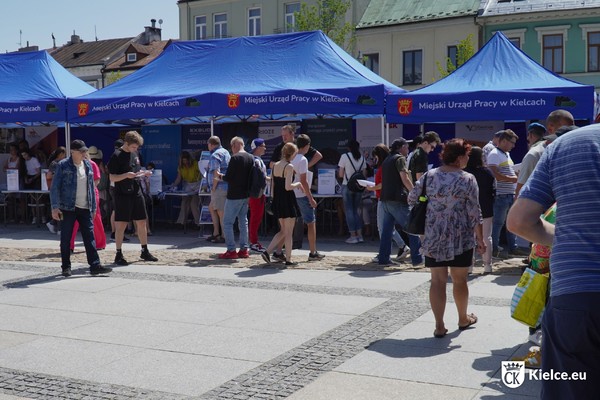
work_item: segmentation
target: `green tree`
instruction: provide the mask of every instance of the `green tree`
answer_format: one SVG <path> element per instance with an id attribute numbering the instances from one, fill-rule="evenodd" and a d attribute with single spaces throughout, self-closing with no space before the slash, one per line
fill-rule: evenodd
<path id="1" fill-rule="evenodd" d="M 120 70 L 116 70 L 118 71 L 111 71 L 105 79 L 105 86 L 107 86 L 121 79 L 122 77 Z"/>
<path id="2" fill-rule="evenodd" d="M 356 40 L 355 33 L 355 27 L 349 22 L 345 22 L 345 15 L 352 5 L 351 0 L 317 0 L 315 4 L 310 6 L 303 2 L 300 11 L 295 13 L 295 29 L 298 31 L 304 31 L 321 30 L 331 39 L 337 44 L 349 52 L 353 49 Z"/>
<path id="3" fill-rule="evenodd" d="M 472 41 L 473 35 L 469 34 L 465 39 L 461 40 L 457 46 L 456 66 L 455 66 L 450 58 L 446 58 L 446 64 L 444 68 L 439 61 L 436 61 L 437 68 L 442 78 L 446 77 L 454 71 L 472 57 L 475 53 L 475 49 Z"/>

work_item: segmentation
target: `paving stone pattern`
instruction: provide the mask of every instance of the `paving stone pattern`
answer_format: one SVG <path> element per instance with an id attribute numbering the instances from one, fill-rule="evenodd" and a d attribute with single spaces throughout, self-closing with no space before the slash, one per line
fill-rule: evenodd
<path id="1" fill-rule="evenodd" d="M 38 399 L 157 399 L 166 400 L 189 399 L 283 399 L 312 382 L 324 373 L 332 370 L 379 340 L 383 339 L 430 310 L 427 298 L 429 283 L 423 284 L 408 292 L 398 292 L 351 288 L 339 288 L 311 285 L 291 284 L 223 279 L 137 273 L 114 271 L 111 275 L 122 279 L 149 280 L 238 287 L 355 296 L 389 298 L 384 303 L 329 331 L 197 397 L 190 397 L 109 384 L 103 384 L 48 375 L 0 368 L 0 393 Z M 56 279 L 56 268 L 23 264 L 8 264 L 1 268 L 41 272 L 33 276 L 2 282 L 0 290 L 17 287 L 23 287 L 43 281 Z M 469 304 L 490 305 L 508 305 L 509 301 L 474 297 Z M 85 273 L 87 269 L 79 268 L 74 273 Z M 474 278 L 471 283 L 476 282 L 479 278 Z M 449 292 L 448 300 L 453 299 Z"/>

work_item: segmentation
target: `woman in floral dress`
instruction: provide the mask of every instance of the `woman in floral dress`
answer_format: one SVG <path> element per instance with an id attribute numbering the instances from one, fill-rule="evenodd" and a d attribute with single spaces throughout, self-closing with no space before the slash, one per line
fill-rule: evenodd
<path id="1" fill-rule="evenodd" d="M 447 332 L 443 319 L 446 303 L 446 286 L 449 272 L 453 283 L 453 295 L 458 313 L 458 330 L 467 329 L 477 322 L 477 316 L 467 313 L 468 299 L 468 288 L 467 284 L 468 268 L 472 263 L 474 247 L 480 253 L 484 253 L 486 247 L 483 240 L 481 211 L 478 200 L 478 187 L 474 176 L 463 171 L 469 159 L 470 146 L 462 139 L 451 139 L 445 143 L 444 148 L 440 156 L 443 163 L 441 167 L 430 170 L 417 181 L 408 198 L 409 205 L 413 206 L 422 192 L 423 182 L 426 175 L 427 214 L 424 234 L 421 244 L 422 252 L 425 257 L 425 266 L 431 269 L 430 301 L 436 322 L 434 337 L 443 337 Z"/>

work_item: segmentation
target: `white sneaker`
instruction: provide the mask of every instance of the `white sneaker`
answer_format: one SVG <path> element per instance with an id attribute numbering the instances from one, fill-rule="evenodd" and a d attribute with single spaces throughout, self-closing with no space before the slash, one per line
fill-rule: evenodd
<path id="1" fill-rule="evenodd" d="M 47 223 L 46 224 L 47 228 L 49 229 L 50 233 L 56 233 L 56 229 L 54 225 L 50 222 L 49 222 Z"/>
<path id="2" fill-rule="evenodd" d="M 410 249 L 409 247 L 405 245 L 401 250 L 400 248 L 396 257 L 396 260 L 401 260 L 405 259 L 410 256 Z"/>
<path id="3" fill-rule="evenodd" d="M 492 266 L 490 265 L 484 265 L 484 273 L 492 273 Z"/>
<path id="4" fill-rule="evenodd" d="M 529 342 L 530 342 L 538 346 L 541 346 L 542 344 L 542 333 L 541 329 L 536 330 L 532 335 L 531 333 L 528 338 Z"/>
<path id="5" fill-rule="evenodd" d="M 37 218 L 33 217 L 31 224 L 34 225 L 36 224 L 36 219 Z"/>
<path id="6" fill-rule="evenodd" d="M 353 236 L 349 238 L 345 241 L 345 242 L 349 244 L 355 244 L 359 243 L 359 241 L 358 237 Z"/>
<path id="7" fill-rule="evenodd" d="M 361 236 L 359 236 L 357 237 L 358 243 L 362 243 L 364 242 L 364 238 Z"/>

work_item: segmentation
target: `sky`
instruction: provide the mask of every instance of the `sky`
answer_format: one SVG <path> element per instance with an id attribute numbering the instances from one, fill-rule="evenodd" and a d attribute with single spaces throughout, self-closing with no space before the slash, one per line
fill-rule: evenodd
<path id="1" fill-rule="evenodd" d="M 179 17 L 177 0 L 56 0 L 0 0 L 0 14 L 2 18 L 0 33 L 0 49 L 1 53 L 16 51 L 20 47 L 37 45 L 40 49 L 48 49 L 53 47 L 52 33 L 56 39 L 56 45 L 60 47 L 69 41 L 74 31 L 84 41 L 94 41 L 96 37 L 100 40 L 129 37 L 133 37 L 144 31 L 144 26 L 150 26 L 152 17 L 157 20 L 156 26 L 162 27 L 162 40 L 179 38 Z M 163 20 L 162 26 L 157 22 Z"/>

